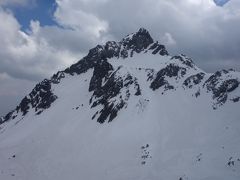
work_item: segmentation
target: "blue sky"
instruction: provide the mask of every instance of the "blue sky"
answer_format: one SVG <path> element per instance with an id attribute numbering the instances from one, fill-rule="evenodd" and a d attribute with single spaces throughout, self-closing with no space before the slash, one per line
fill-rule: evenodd
<path id="1" fill-rule="evenodd" d="M 55 0 L 38 0 L 36 1 L 35 1 L 28 6 L 14 6 L 10 5 L 5 7 L 11 9 L 11 10 L 14 14 L 16 18 L 21 25 L 21 29 L 25 31 L 28 29 L 29 29 L 29 25 L 31 20 L 37 20 L 39 21 L 41 25 L 45 26 L 46 25 L 56 25 L 53 14 L 56 8 L 56 5 Z"/>

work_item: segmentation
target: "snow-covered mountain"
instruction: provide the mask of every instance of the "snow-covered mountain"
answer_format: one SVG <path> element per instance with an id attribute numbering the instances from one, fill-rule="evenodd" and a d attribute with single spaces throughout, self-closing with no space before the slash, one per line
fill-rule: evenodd
<path id="1" fill-rule="evenodd" d="M 195 65 L 191 58 L 184 55 L 171 56 L 164 46 L 153 40 L 148 31 L 142 28 L 138 32 L 128 35 L 119 42 L 110 41 L 103 45 L 99 45 L 89 51 L 88 55 L 75 64 L 36 85 L 31 93 L 27 95 L 15 109 L 0 119 L 0 179 L 35 180 L 64 180 L 68 179 L 107 180 L 212 180 L 240 180 L 240 73 L 233 70 L 222 70 L 212 74 L 204 72 Z"/>

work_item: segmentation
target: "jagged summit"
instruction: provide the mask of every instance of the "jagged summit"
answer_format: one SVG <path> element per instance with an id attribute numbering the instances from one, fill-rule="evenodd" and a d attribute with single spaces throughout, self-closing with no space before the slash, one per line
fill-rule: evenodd
<path id="1" fill-rule="evenodd" d="M 113 41 L 109 41 L 104 45 L 98 45 L 94 48 L 90 49 L 88 55 L 86 56 L 81 60 L 75 64 L 74 64 L 65 70 L 64 72 L 72 74 L 75 73 L 79 74 L 80 73 L 84 72 L 88 69 L 91 68 L 100 61 L 101 61 L 112 58 L 124 59 L 129 57 L 133 57 L 133 53 L 138 54 L 142 52 L 146 53 L 146 52 L 154 54 L 159 54 L 163 56 L 165 56 L 169 55 L 169 54 L 164 45 L 160 44 L 156 41 L 153 40 L 148 31 L 142 28 L 141 28 L 135 33 L 133 33 L 127 36 L 120 41 L 118 42 Z"/>
<path id="2" fill-rule="evenodd" d="M 103 58 L 110 58 L 115 57 L 122 58 L 126 58 L 130 56 L 132 57 L 134 52 L 135 53 L 139 53 L 145 51 L 151 50 L 153 54 L 157 54 L 158 53 L 162 55 L 168 55 L 168 53 L 164 45 L 159 44 L 157 41 L 155 42 L 147 30 L 143 28 L 141 28 L 135 33 L 131 33 L 133 34 L 128 35 L 120 41 L 118 42 L 113 41 L 109 41 L 104 45 L 98 45 L 94 48 L 89 51 L 88 58 L 94 57 L 95 59 L 96 57 Z"/>
<path id="3" fill-rule="evenodd" d="M 154 180 L 158 179 L 171 180 L 240 180 L 240 125 L 239 121 L 240 113 L 239 109 L 240 101 L 240 73 L 232 70 L 223 70 L 212 73 L 206 73 L 195 65 L 193 60 L 184 54 L 170 56 L 165 47 L 153 39 L 145 29 L 141 29 L 137 32 L 129 35 L 118 42 L 110 41 L 103 45 L 98 45 L 90 50 L 86 56 L 76 63 L 37 84 L 29 94 L 25 96 L 18 106 L 4 117 L 0 118 L 0 179 L 9 180 L 18 179 L 51 180 L 79 179 L 96 180 L 121 180 L 125 179 L 138 180 Z"/>
<path id="4" fill-rule="evenodd" d="M 150 42 L 149 44 L 153 43 L 153 41 L 154 41 L 149 32 L 149 31 L 144 28 L 140 28 L 137 32 L 133 33 L 132 33 L 128 35 L 122 39 L 122 42 L 127 42 L 133 40 L 142 39 L 143 41 Z"/>
<path id="5" fill-rule="evenodd" d="M 138 32 L 131 34 L 125 37 L 120 43 L 124 47 L 127 49 L 131 49 L 138 53 L 145 49 L 151 44 L 154 42 L 154 41 L 149 33 L 146 29 L 142 28 L 140 28 Z"/>

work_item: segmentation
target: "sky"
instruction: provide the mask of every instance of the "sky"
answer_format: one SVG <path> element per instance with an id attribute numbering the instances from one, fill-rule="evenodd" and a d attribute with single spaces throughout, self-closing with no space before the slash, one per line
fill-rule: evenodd
<path id="1" fill-rule="evenodd" d="M 214 0 L 214 3 L 218 6 L 223 6 L 229 1 L 231 0 Z"/>
<path id="2" fill-rule="evenodd" d="M 52 74 L 67 67 L 80 59 L 87 54 L 88 50 L 98 44 L 102 44 L 108 40 L 116 40 L 118 41 L 126 35 L 136 31 L 141 27 L 148 29 L 153 38 L 159 41 L 166 46 L 172 56 L 181 53 L 189 55 L 199 67 L 208 72 L 213 72 L 223 68 L 226 69 L 233 68 L 240 71 L 240 0 L 120 0 L 19 0 L 0 0 L 0 94 L 0 116 L 8 112 L 16 106 L 25 95 L 31 91 L 35 84 L 45 78 L 49 78 Z"/>

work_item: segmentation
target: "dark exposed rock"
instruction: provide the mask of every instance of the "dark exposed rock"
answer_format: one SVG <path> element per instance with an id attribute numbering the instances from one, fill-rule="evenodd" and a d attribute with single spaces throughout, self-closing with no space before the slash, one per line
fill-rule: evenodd
<path id="1" fill-rule="evenodd" d="M 200 87 L 197 92 L 196 91 L 195 96 L 196 98 L 200 96 Z"/>
<path id="2" fill-rule="evenodd" d="M 100 45 L 97 45 L 97 46 L 91 49 L 90 50 L 87 56 L 86 56 L 82 59 L 68 68 L 64 70 L 64 72 L 69 74 L 74 75 L 74 73 L 79 74 L 77 75 L 84 73 L 88 70 L 92 68 L 97 64 L 103 60 L 105 60 L 107 57 L 107 55 L 109 56 L 110 51 L 107 53 L 106 52 L 105 47 Z"/>
<path id="3" fill-rule="evenodd" d="M 57 84 L 61 82 L 59 81 L 63 78 L 65 78 L 65 75 L 63 71 L 60 71 L 58 72 L 52 76 L 51 81 L 52 83 Z"/>
<path id="4" fill-rule="evenodd" d="M 101 110 L 93 116 L 93 119 L 98 115 L 97 121 L 100 123 L 104 123 L 108 118 L 108 122 L 111 122 L 117 115 L 118 111 L 122 109 L 126 105 L 130 95 L 129 87 L 133 86 L 135 90 L 135 95 L 137 96 L 141 94 L 141 91 L 136 79 L 129 74 L 125 78 L 117 75 L 117 72 L 123 67 L 120 67 L 114 71 L 111 65 L 107 61 L 103 61 L 102 63 L 95 67 L 92 78 L 90 82 L 89 91 L 93 91 L 93 94 L 90 100 L 91 108 L 101 105 L 103 106 L 102 110 Z M 123 90 L 126 89 L 126 91 Z"/>
<path id="5" fill-rule="evenodd" d="M 231 99 L 231 101 L 235 102 L 235 103 L 240 101 L 240 97 L 235 97 Z"/>
<path id="6" fill-rule="evenodd" d="M 13 111 L 9 112 L 6 116 L 2 117 L 1 116 L 0 123 L 1 124 L 9 120 L 12 116 L 14 112 L 15 111 Z"/>
<path id="7" fill-rule="evenodd" d="M 147 72 L 147 81 L 152 81 L 154 79 L 154 75 L 155 73 L 154 69 L 148 69 L 144 70 Z"/>
<path id="8" fill-rule="evenodd" d="M 185 175 L 183 175 L 183 176 L 178 179 L 180 180 L 188 180 L 189 178 Z"/>
<path id="9" fill-rule="evenodd" d="M 217 90 L 216 88 L 215 95 L 217 97 L 221 95 L 221 94 L 227 92 L 231 92 L 236 89 L 239 85 L 239 83 L 237 79 L 230 79 L 225 81 L 220 85 L 220 86 Z"/>
<path id="10" fill-rule="evenodd" d="M 46 79 L 41 82 L 42 83 L 37 84 L 30 94 L 24 97 L 20 103 L 16 108 L 16 110 L 12 111 L 6 115 L 0 123 L 1 124 L 11 119 L 14 119 L 16 116 L 17 115 L 13 116 L 13 114 L 14 112 L 19 113 L 21 112 L 23 117 L 24 116 L 25 116 L 32 107 L 35 111 L 37 115 L 42 113 L 43 111 L 44 110 L 50 107 L 53 102 L 57 99 L 57 96 L 52 93 L 51 88 L 51 81 Z"/>
<path id="11" fill-rule="evenodd" d="M 153 50 L 152 53 L 153 54 L 157 54 L 158 53 L 163 56 L 165 55 L 169 55 L 167 50 L 166 50 L 165 46 L 160 44 L 157 42 L 156 42 L 151 46 L 150 46 L 149 50 Z"/>
<path id="12" fill-rule="evenodd" d="M 149 144 L 146 144 L 146 146 L 143 146 L 141 147 L 142 151 L 141 157 L 142 161 L 141 164 L 143 165 L 147 163 L 145 162 L 149 161 L 147 160 L 153 157 L 150 155 Z"/>
<path id="13" fill-rule="evenodd" d="M 78 74 L 78 75 L 82 73 L 84 73 L 91 68 L 93 68 L 94 64 L 95 63 L 91 61 L 87 58 L 88 56 L 84 58 L 78 62 L 79 63 L 74 64 L 68 68 L 64 70 L 64 72 L 69 74 L 74 75 L 74 73 Z"/>
<path id="14" fill-rule="evenodd" d="M 216 105 L 220 105 L 224 104 L 227 100 L 228 96 L 228 92 L 229 93 L 233 91 L 239 86 L 240 82 L 236 79 L 232 79 L 222 80 L 221 78 L 224 74 L 228 74 L 230 72 L 226 70 L 221 70 L 223 71 L 218 71 L 211 76 L 209 78 L 204 84 L 205 87 L 206 85 L 207 90 L 212 92 L 213 94 L 213 99 L 217 100 L 216 101 Z"/>
<path id="15" fill-rule="evenodd" d="M 123 58 L 127 58 L 130 51 L 131 56 L 132 56 L 134 52 L 139 53 L 145 50 L 147 50 L 148 46 L 153 43 L 153 40 L 148 31 L 142 28 L 139 31 L 134 34 L 128 36 L 121 41 L 119 42 L 112 41 L 108 41 L 105 45 L 98 45 L 90 50 L 87 56 L 86 56 L 81 60 L 75 64 L 74 64 L 65 70 L 64 72 L 69 74 L 74 75 L 74 73 L 79 74 L 86 72 L 88 69 L 92 68 L 101 61 L 106 59 L 115 57 L 117 58 L 121 57 Z M 161 45 L 156 42 L 149 49 L 154 50 L 153 53 L 158 53 L 161 55 L 168 55 L 168 53 L 164 45 Z"/>
<path id="16" fill-rule="evenodd" d="M 182 54 L 178 56 L 174 56 L 170 59 L 172 60 L 177 59 L 184 64 L 192 68 L 194 67 L 194 64 L 191 58 L 190 58 L 185 55 Z"/>
<path id="17" fill-rule="evenodd" d="M 235 165 L 235 161 L 234 161 L 233 157 L 230 157 L 227 163 L 228 166 L 230 167 Z"/>
<path id="18" fill-rule="evenodd" d="M 200 154 L 196 156 L 196 161 L 199 162 L 203 159 L 202 158 L 203 154 L 201 152 Z"/>
<path id="19" fill-rule="evenodd" d="M 41 82 L 42 83 L 37 84 L 30 94 L 23 99 L 18 107 L 16 108 L 17 112 L 21 111 L 23 116 L 27 113 L 30 108 L 34 108 L 36 113 L 36 114 L 40 114 L 43 110 L 49 108 L 53 102 L 57 99 L 57 96 L 52 93 L 51 88 L 51 81 L 46 79 Z"/>
<path id="20" fill-rule="evenodd" d="M 27 114 L 27 113 L 30 108 L 31 99 L 26 96 L 25 96 L 18 107 L 17 108 L 17 112 L 21 111 L 23 116 Z"/>
<path id="21" fill-rule="evenodd" d="M 99 90 L 102 84 L 103 78 L 105 77 L 107 78 L 109 73 L 113 70 L 113 68 L 111 64 L 110 65 L 107 61 L 103 61 L 101 62 L 94 67 L 94 70 L 93 75 L 90 82 L 89 87 L 89 91 L 98 90 Z M 100 94 L 100 92 L 96 91 L 95 92 L 96 94 Z"/>
<path id="22" fill-rule="evenodd" d="M 80 74 L 87 72 L 90 69 L 95 67 L 100 63 L 108 58 L 117 57 L 119 56 L 119 50 L 120 48 L 119 43 L 117 43 L 113 41 L 112 41 L 107 42 L 105 46 L 98 45 L 90 50 L 87 56 L 86 56 L 82 59 L 76 63 L 72 65 L 68 68 L 63 71 L 58 73 L 52 77 L 52 80 L 54 83 L 59 82 L 59 73 L 61 73 L 60 79 L 65 77 L 62 74 L 63 72 L 69 74 L 74 75 L 75 73 L 79 75 Z"/>
<path id="23" fill-rule="evenodd" d="M 199 84 L 201 82 L 205 75 L 205 73 L 201 73 L 203 72 L 196 74 L 189 77 L 184 81 L 183 85 L 189 88 L 191 88 L 195 85 Z"/>
<path id="24" fill-rule="evenodd" d="M 118 43 L 114 41 L 108 41 L 105 46 L 105 51 L 103 51 L 103 53 L 106 58 L 119 57 L 120 55 L 119 56 L 120 50 L 120 43 Z"/>
<path id="25" fill-rule="evenodd" d="M 149 33 L 146 29 L 142 28 L 138 30 L 138 32 L 132 35 L 128 36 L 125 38 L 120 42 L 122 46 L 123 46 L 125 50 L 132 50 L 132 52 L 140 53 L 142 51 L 146 49 L 149 45 L 153 43 L 153 40 Z"/>
<path id="26" fill-rule="evenodd" d="M 5 118 L 4 117 L 0 117 L 0 123 L 1 125 L 4 121 L 5 123 Z"/>
<path id="27" fill-rule="evenodd" d="M 155 90 L 161 87 L 164 87 L 165 90 L 174 89 L 174 86 L 169 83 L 166 79 L 166 77 L 171 77 L 169 78 L 175 77 L 173 78 L 177 79 L 181 77 L 186 74 L 186 69 L 178 66 L 174 64 L 169 64 L 164 68 L 160 70 L 157 74 L 155 79 L 152 82 L 150 86 L 151 89 Z"/>
<path id="28" fill-rule="evenodd" d="M 134 83 L 136 91 L 134 95 L 138 96 L 141 95 L 141 90 L 139 85 L 136 80 L 136 78 L 134 82 Z"/>

